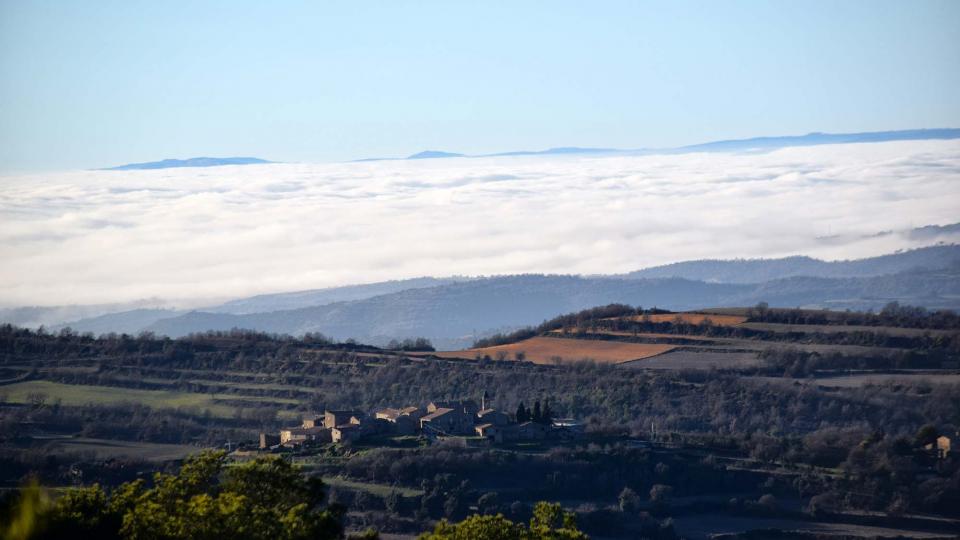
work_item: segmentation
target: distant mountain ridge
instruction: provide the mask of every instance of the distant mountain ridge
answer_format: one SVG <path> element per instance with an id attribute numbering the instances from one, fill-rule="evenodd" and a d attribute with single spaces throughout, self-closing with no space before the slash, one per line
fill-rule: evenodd
<path id="1" fill-rule="evenodd" d="M 960 245 L 945 245 L 923 248 L 858 260 L 826 261 L 804 256 L 795 256 L 775 259 L 713 260 L 708 259 L 682 262 L 648 268 L 628 273 L 622 276 L 631 279 L 676 277 L 711 282 L 734 283 L 758 283 L 797 276 L 831 278 L 854 277 L 869 277 L 902 272 L 917 269 L 941 269 L 960 263 Z"/>
<path id="2" fill-rule="evenodd" d="M 431 277 L 422 277 L 403 280 L 396 280 L 366 284 L 352 285 L 319 289 L 260 295 L 235 300 L 200 310 L 215 313 L 225 313 L 239 315 L 301 308 L 329 304 L 339 302 L 360 300 L 376 296 L 414 289 L 426 288 L 474 279 L 466 277 L 437 278 Z"/>
<path id="3" fill-rule="evenodd" d="M 803 146 L 835 144 L 884 142 L 906 140 L 953 139 L 960 138 L 960 129 L 952 128 L 937 128 L 935 129 L 923 129 L 833 134 L 816 132 L 798 136 L 778 136 L 716 141 L 681 147 L 676 150 L 685 152 L 741 150 L 779 148 L 793 146 Z"/>
<path id="4" fill-rule="evenodd" d="M 960 307 L 960 266 L 948 269 L 912 271 L 875 277 L 841 278 L 793 277 L 756 284 L 710 283 L 679 278 L 624 279 L 547 275 L 502 276 L 419 289 L 411 289 L 361 300 L 290 310 L 242 315 L 196 312 L 157 321 L 145 329 L 174 337 L 205 330 L 253 329 L 273 333 L 300 334 L 317 331 L 338 339 L 352 338 L 366 343 L 383 344 L 391 339 L 409 337 L 427 337 L 442 348 L 468 347 L 475 337 L 537 323 L 556 315 L 614 302 L 679 310 L 753 305 L 762 301 L 778 307 L 820 307 L 836 309 L 878 309 L 890 301 L 953 309 Z"/>
<path id="5" fill-rule="evenodd" d="M 290 334 L 318 331 L 338 339 L 352 338 L 377 345 L 396 338 L 427 337 L 443 348 L 468 346 L 474 337 L 537 323 L 559 314 L 615 302 L 680 310 L 753 305 L 762 301 L 776 307 L 817 307 L 835 309 L 877 309 L 891 301 L 940 309 L 960 309 L 960 245 L 939 245 L 851 261 L 826 261 L 799 256 L 777 259 L 689 261 L 613 276 L 525 275 L 482 277 L 421 278 L 255 296 L 189 312 L 160 309 L 143 309 L 91 316 L 61 325 L 83 332 L 137 332 L 145 330 L 172 336 L 211 330 L 242 328 Z"/>
<path id="6" fill-rule="evenodd" d="M 477 158 L 490 157 L 619 153 L 624 154 L 665 154 L 707 152 L 765 150 L 796 146 L 808 146 L 832 144 L 867 143 L 909 140 L 939 140 L 960 138 L 960 128 L 920 129 L 849 133 L 824 133 L 816 132 L 803 135 L 772 136 L 714 141 L 672 148 L 618 149 L 614 148 L 560 147 L 537 151 L 512 151 L 472 155 L 431 150 L 422 152 L 403 158 L 368 158 L 355 161 L 376 161 L 457 157 Z"/>
<path id="7" fill-rule="evenodd" d="M 228 157 L 224 158 L 202 157 L 185 159 L 166 159 L 154 162 L 134 163 L 103 169 L 104 170 L 145 170 L 175 168 L 192 167 L 208 167 L 230 165 L 268 164 L 274 162 L 254 157 Z"/>
<path id="8" fill-rule="evenodd" d="M 439 151 L 427 150 L 408 156 L 406 159 L 410 160 L 438 158 L 461 157 L 465 156 L 462 154 Z"/>

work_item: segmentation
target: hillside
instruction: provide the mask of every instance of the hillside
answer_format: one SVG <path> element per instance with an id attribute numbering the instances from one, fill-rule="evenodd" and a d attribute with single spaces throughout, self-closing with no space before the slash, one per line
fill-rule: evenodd
<path id="1" fill-rule="evenodd" d="M 235 327 L 282 333 L 320 332 L 338 339 L 353 338 L 363 342 L 382 343 L 394 337 L 426 336 L 443 345 L 463 345 L 472 342 L 474 335 L 536 323 L 560 313 L 580 310 L 591 306 L 616 302 L 650 305 L 669 305 L 680 310 L 702 305 L 728 305 L 723 299 L 750 292 L 749 286 L 710 284 L 679 279 L 645 280 L 627 280 L 557 276 L 524 275 L 499 277 L 404 291 L 352 302 L 344 302 L 301 309 L 242 315 L 196 312 L 156 322 L 147 329 L 174 337 L 208 329 L 227 330 Z"/>
<path id="2" fill-rule="evenodd" d="M 658 278 L 675 277 L 712 282 L 735 283 L 757 283 L 796 276 L 828 278 L 867 277 L 898 273 L 920 268 L 933 269 L 946 268 L 960 262 L 960 246 L 955 245 L 929 247 L 864 259 L 839 261 L 826 261 L 804 256 L 797 256 L 774 259 L 713 260 L 709 259 L 681 262 L 634 271 L 623 276 L 627 278 Z"/>
<path id="3" fill-rule="evenodd" d="M 526 275 L 522 276 L 421 278 L 253 296 L 203 308 L 189 314 L 161 309 L 162 305 L 75 306 L 0 310 L 0 321 L 27 326 L 32 320 L 56 328 L 68 326 L 80 331 L 135 333 L 145 329 L 175 336 L 211 329 L 249 328 L 292 335 L 316 330 L 340 339 L 351 338 L 383 344 L 391 339 L 424 336 L 443 346 L 466 346 L 476 336 L 536 323 L 561 313 L 613 302 L 681 310 L 698 309 L 711 306 L 745 306 L 763 302 L 782 307 L 804 306 L 837 309 L 878 309 L 891 300 L 933 308 L 960 308 L 957 273 L 960 246 L 936 246 L 861 260 L 829 262 L 806 257 L 791 257 L 782 259 L 693 261 L 642 270 L 621 276 L 588 276 Z"/>
<path id="4" fill-rule="evenodd" d="M 96 335 L 111 333 L 123 333 L 134 335 L 158 321 L 181 315 L 183 311 L 168 309 L 136 309 L 117 313 L 112 313 L 81 319 L 76 321 L 54 326 L 54 330 L 68 327 L 77 332 L 91 332 Z"/>
<path id="5" fill-rule="evenodd" d="M 382 282 L 281 293 L 259 295 L 235 300 L 200 310 L 215 313 L 226 313 L 239 315 L 253 313 L 295 309 L 329 304 L 340 302 L 360 300 L 376 296 L 414 289 L 432 287 L 471 279 L 464 277 L 438 278 L 423 277 L 403 280 L 394 280 Z"/>
<path id="6" fill-rule="evenodd" d="M 307 332 L 319 332 L 337 339 L 351 338 L 380 345 L 391 339 L 421 336 L 430 338 L 438 347 L 453 348 L 469 345 L 476 336 L 537 323 L 558 314 L 610 303 L 621 303 L 678 310 L 691 310 L 714 306 L 742 306 L 765 302 L 774 306 L 878 309 L 890 301 L 951 309 L 960 308 L 960 268 L 950 270 L 909 272 L 870 278 L 818 278 L 796 277 L 766 282 L 758 285 L 713 283 L 676 278 L 624 279 L 532 275 L 496 277 L 419 289 L 411 289 L 361 300 L 290 310 L 240 315 L 221 313 L 195 312 L 151 323 L 146 329 L 175 337 L 198 331 L 243 328 L 298 335 Z"/>

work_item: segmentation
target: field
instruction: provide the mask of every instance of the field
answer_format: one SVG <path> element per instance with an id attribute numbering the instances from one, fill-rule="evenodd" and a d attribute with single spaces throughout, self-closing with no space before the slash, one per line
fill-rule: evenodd
<path id="1" fill-rule="evenodd" d="M 558 362 L 571 362 L 588 359 L 601 363 L 617 364 L 655 356 L 673 350 L 676 346 L 667 344 L 652 344 L 597 340 L 589 340 L 543 337 L 534 337 L 517 343 L 476 349 L 431 353 L 442 358 L 473 358 L 477 355 L 488 355 L 495 360 L 501 352 L 509 359 L 513 359 L 518 352 L 523 352 L 527 361 L 539 364 L 553 364 Z"/>
<path id="2" fill-rule="evenodd" d="M 708 320 L 713 324 L 719 326 L 733 326 L 746 322 L 747 317 L 738 315 L 694 313 L 669 313 L 667 314 L 653 314 L 633 317 L 633 320 L 640 321 L 645 320 L 655 323 L 672 323 L 678 320 L 688 324 L 698 325 Z"/>
<path id="3" fill-rule="evenodd" d="M 792 324 L 751 322 L 738 325 L 744 328 L 755 330 L 777 332 L 822 333 L 844 333 L 859 332 L 882 333 L 893 336 L 913 337 L 928 334 L 934 336 L 955 334 L 955 331 L 947 330 L 874 326 L 811 324 Z"/>
<path id="4" fill-rule="evenodd" d="M 600 335 L 615 336 L 619 338 L 629 338 L 655 344 L 661 343 L 674 345 L 695 347 L 698 351 L 709 352 L 713 351 L 724 352 L 744 352 L 749 351 L 758 352 L 768 349 L 797 349 L 824 354 L 834 352 L 853 355 L 869 354 L 883 356 L 899 350 L 894 348 L 822 343 L 811 343 L 803 341 L 765 341 L 757 339 L 747 339 L 716 337 L 682 334 L 649 333 L 643 332 L 638 333 L 608 330 L 595 330 L 593 334 Z M 550 332 L 559 335 L 567 335 L 575 338 L 578 334 L 561 330 Z"/>
<path id="5" fill-rule="evenodd" d="M 329 486 L 357 491 L 363 491 L 381 497 L 385 497 L 394 491 L 398 492 L 402 497 L 417 497 L 424 494 L 424 490 L 397 486 L 367 482 L 361 482 L 352 480 L 338 476 L 322 476 L 323 482 Z"/>
<path id="6" fill-rule="evenodd" d="M 69 452 L 92 453 L 98 459 L 131 458 L 157 462 L 179 460 L 191 454 L 201 451 L 202 447 L 183 445 L 111 440 L 79 437 L 54 439 L 49 443 L 50 451 L 55 452 Z"/>
<path id="7" fill-rule="evenodd" d="M 747 352 L 693 351 L 678 349 L 653 357 L 624 363 L 623 366 L 629 368 L 666 370 L 739 368 L 757 366 L 760 362 L 756 354 Z"/>
<path id="8" fill-rule="evenodd" d="M 211 415 L 228 418 L 234 415 L 236 408 L 224 401 L 247 401 L 253 404 L 271 403 L 280 406 L 299 403 L 295 400 L 279 398 L 262 398 L 225 394 L 206 394 L 159 390 L 148 390 L 86 385 L 73 385 L 47 381 L 26 381 L 0 387 L 0 397 L 11 403 L 28 403 L 31 395 L 43 395 L 49 403 L 58 398 L 63 405 L 74 406 L 93 404 L 107 405 L 128 402 L 140 403 L 148 406 L 160 408 L 179 408 L 209 411 Z"/>

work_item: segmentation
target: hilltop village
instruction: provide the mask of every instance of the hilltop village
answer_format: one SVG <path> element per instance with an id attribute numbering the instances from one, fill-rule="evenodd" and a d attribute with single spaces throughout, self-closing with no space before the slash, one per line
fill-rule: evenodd
<path id="1" fill-rule="evenodd" d="M 453 437 L 468 438 L 494 444 L 528 441 L 541 441 L 549 438 L 568 439 L 583 435 L 584 425 L 571 419 L 553 420 L 547 405 L 542 412 L 538 401 L 529 413 L 522 405 L 513 416 L 488 406 L 488 394 L 484 393 L 479 408 L 474 400 L 431 401 L 425 409 L 415 406 L 379 409 L 370 414 L 357 410 L 327 410 L 322 414 L 309 415 L 303 418 L 301 425 L 280 430 L 279 434 L 260 433 L 259 449 L 280 451 L 298 448 L 306 444 L 340 443 L 346 444 L 366 438 L 398 436 L 419 436 L 428 440 Z"/>

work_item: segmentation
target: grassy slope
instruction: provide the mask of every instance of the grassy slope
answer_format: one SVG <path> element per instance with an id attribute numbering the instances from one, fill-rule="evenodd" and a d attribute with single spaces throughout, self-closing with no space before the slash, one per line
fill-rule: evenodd
<path id="1" fill-rule="evenodd" d="M 262 398 L 224 394 L 203 394 L 184 392 L 135 389 L 86 385 L 74 385 L 45 381 L 27 381 L 0 387 L 0 396 L 5 396 L 6 401 L 14 403 L 27 403 L 29 395 L 33 393 L 45 394 L 47 401 L 61 400 L 62 404 L 75 406 L 89 404 L 112 404 L 124 402 L 133 402 L 157 408 L 182 408 L 203 411 L 209 411 L 211 415 L 221 417 L 232 417 L 235 410 L 233 406 L 223 403 L 224 400 L 238 401 L 247 401 L 254 403 L 297 404 L 296 400 L 277 398 Z"/>

